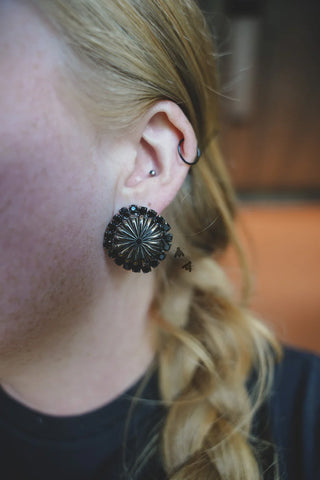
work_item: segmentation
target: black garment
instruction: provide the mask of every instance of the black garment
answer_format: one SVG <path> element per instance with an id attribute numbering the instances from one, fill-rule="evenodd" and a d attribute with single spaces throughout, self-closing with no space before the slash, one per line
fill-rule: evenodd
<path id="1" fill-rule="evenodd" d="M 278 447 L 283 480 L 320 480 L 320 358 L 309 353 L 301 352 L 287 348 L 283 363 L 277 367 L 270 407 L 270 416 L 274 441 Z"/>
<path id="2" fill-rule="evenodd" d="M 86 414 L 60 417 L 39 413 L 21 404 L 12 398 L 0 387 L 0 480 L 99 480 L 130 479 L 130 475 L 124 473 L 123 464 L 132 465 L 134 457 L 143 447 L 148 434 L 163 415 L 159 404 L 138 402 L 133 412 L 128 432 L 126 435 L 126 424 L 130 408 L 139 385 L 135 385 L 118 398 L 105 406 Z M 143 399 L 158 398 L 157 377 L 153 376 L 143 393 Z M 125 435 L 127 439 L 125 453 L 123 447 Z"/>
<path id="3" fill-rule="evenodd" d="M 124 473 L 123 439 L 128 411 L 137 388 L 136 384 L 123 395 L 109 404 L 88 414 L 65 417 L 58 417 L 41 414 L 22 405 L 0 390 L 0 462 L 1 468 L 0 479 L 5 480 L 131 480 L 130 470 Z M 286 348 L 284 360 L 276 369 L 272 395 L 269 403 L 263 407 L 257 416 L 254 427 L 256 433 L 268 439 L 270 431 L 279 450 L 281 473 L 282 480 L 320 480 L 320 359 L 312 354 Z M 155 402 L 139 402 L 133 411 L 132 418 L 128 432 L 125 462 L 129 467 L 142 450 L 154 426 L 162 422 L 164 410 Z M 139 479 L 148 480 L 164 480 L 165 476 L 160 465 L 158 453 L 156 447 L 148 463 L 148 471 L 139 472 Z M 156 376 L 154 376 L 143 393 L 143 398 L 158 399 Z M 266 450 L 263 459 L 265 469 L 271 462 L 270 451 Z M 271 475 L 272 469 L 265 472 L 266 479 Z"/>

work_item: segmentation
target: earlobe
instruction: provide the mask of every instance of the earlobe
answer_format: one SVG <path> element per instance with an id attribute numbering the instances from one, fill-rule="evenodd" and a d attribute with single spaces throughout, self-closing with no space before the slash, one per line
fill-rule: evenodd
<path id="1" fill-rule="evenodd" d="M 136 156 L 133 168 L 124 183 L 122 195 L 128 199 L 128 204 L 134 201 L 141 205 L 145 205 L 152 208 L 159 213 L 169 205 L 178 192 L 189 170 L 191 163 L 197 155 L 197 143 L 194 131 L 190 123 L 178 105 L 170 101 L 158 101 L 147 113 L 141 125 L 139 137 L 136 147 Z"/>

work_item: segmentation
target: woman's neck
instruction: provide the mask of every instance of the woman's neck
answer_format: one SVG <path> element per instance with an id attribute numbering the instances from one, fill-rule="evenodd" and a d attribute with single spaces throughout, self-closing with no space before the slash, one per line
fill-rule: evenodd
<path id="1" fill-rule="evenodd" d="M 6 392 L 22 403 L 44 413 L 56 415 L 68 415 L 84 413 L 99 407 L 111 401 L 134 383 L 146 370 L 151 363 L 154 355 L 152 326 L 150 324 L 148 309 L 152 296 L 153 286 L 152 276 L 130 274 L 120 283 L 107 282 L 105 287 L 85 311 L 78 312 L 73 318 L 61 319 L 57 321 L 54 333 L 26 347 L 28 353 L 22 352 L 14 358 L 9 366 L 7 375 L 3 375 L 1 384 Z"/>

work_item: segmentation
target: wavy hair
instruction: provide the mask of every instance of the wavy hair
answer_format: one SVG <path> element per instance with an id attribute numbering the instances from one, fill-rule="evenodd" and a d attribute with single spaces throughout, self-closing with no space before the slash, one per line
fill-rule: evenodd
<path id="1" fill-rule="evenodd" d="M 177 0 L 33 0 L 44 13 L 64 41 L 66 60 L 66 78 L 78 86 L 74 91 L 96 129 L 98 139 L 107 128 L 127 129 L 158 100 L 167 99 L 179 104 L 193 126 L 202 152 L 201 160 L 191 171 L 174 201 L 163 213 L 173 226 L 175 238 L 186 256 L 192 259 L 192 273 L 178 267 L 173 251 L 157 269 L 155 294 L 151 308 L 158 335 L 157 359 L 161 394 L 169 412 L 161 436 L 162 462 L 170 480 L 258 480 L 262 474 L 251 433 L 253 416 L 266 397 L 272 377 L 274 359 L 281 354 L 280 346 L 268 328 L 251 314 L 243 303 L 237 302 L 217 261 L 218 255 L 231 243 L 235 248 L 244 271 L 245 263 L 234 226 L 235 198 L 220 152 L 217 138 L 219 91 L 215 52 L 205 19 L 193 0 Z M 256 371 L 256 386 L 248 392 L 247 381 L 251 371 Z"/>

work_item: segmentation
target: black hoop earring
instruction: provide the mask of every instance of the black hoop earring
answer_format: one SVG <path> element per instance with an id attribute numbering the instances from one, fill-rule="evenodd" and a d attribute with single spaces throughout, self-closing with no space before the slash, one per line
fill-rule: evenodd
<path id="1" fill-rule="evenodd" d="M 155 211 L 142 206 L 131 205 L 129 208 L 121 208 L 118 214 L 114 215 L 111 221 L 108 225 L 105 231 L 103 245 L 109 255 L 117 265 L 123 266 L 124 269 L 136 272 L 142 272 L 146 273 L 151 271 L 151 267 L 154 268 L 166 257 L 166 252 L 170 250 L 172 239 L 172 235 L 167 233 L 171 228 L 169 224 L 165 222 L 164 218 L 158 215 Z"/>
<path id="2" fill-rule="evenodd" d="M 201 151 L 200 150 L 198 146 L 197 148 L 197 155 L 194 161 L 193 162 L 189 162 L 186 160 L 184 158 L 181 152 L 181 145 L 184 141 L 184 138 L 182 138 L 179 143 L 178 146 L 178 152 L 180 157 L 183 161 L 185 163 L 192 166 L 193 165 L 195 165 L 199 160 L 201 155 Z"/>

